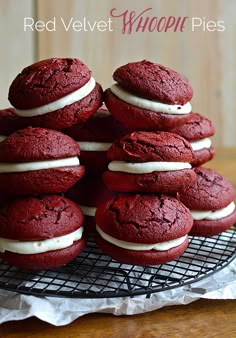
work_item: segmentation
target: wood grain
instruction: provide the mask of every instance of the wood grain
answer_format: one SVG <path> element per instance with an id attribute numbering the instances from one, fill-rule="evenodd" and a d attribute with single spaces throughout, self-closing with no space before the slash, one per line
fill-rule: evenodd
<path id="1" fill-rule="evenodd" d="M 54 337 L 61 338 L 74 338 L 83 337 L 88 338 L 92 337 L 101 338 L 122 338 L 126 337 L 133 338 L 149 338 L 153 337 L 174 338 L 180 338 L 184 337 L 189 338 L 197 337 L 212 338 L 232 338 L 236 336 L 236 310 L 235 301 L 231 300 L 225 301 L 200 300 L 185 306 L 178 306 L 168 307 L 141 315 L 116 317 L 108 314 L 95 314 L 87 315 L 78 319 L 69 325 L 61 327 L 54 327 L 35 318 L 28 319 L 21 322 L 11 322 L 0 325 L 0 338 L 50 338 Z"/>
<path id="2" fill-rule="evenodd" d="M 24 17 L 30 17 L 34 16 L 34 10 L 33 1 L 29 0 L 21 0 L 21 4 L 14 0 L 0 0 L 0 32 L 1 52 L 0 75 L 0 109 L 5 108 L 9 106 L 8 98 L 8 88 L 14 78 L 22 69 L 24 67 L 33 62 L 35 58 L 35 34 L 31 31 L 24 32 Z"/>

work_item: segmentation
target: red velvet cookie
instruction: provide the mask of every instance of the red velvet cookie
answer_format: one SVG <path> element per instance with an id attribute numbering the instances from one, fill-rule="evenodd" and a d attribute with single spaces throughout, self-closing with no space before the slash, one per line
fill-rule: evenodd
<path id="1" fill-rule="evenodd" d="M 178 135 L 166 132 L 143 132 L 139 131 L 127 135 L 119 140 L 115 141 L 108 151 L 107 155 L 110 162 L 107 171 L 104 172 L 103 177 L 105 184 L 112 190 L 122 192 L 161 192 L 173 194 L 181 190 L 185 190 L 195 179 L 195 174 L 191 167 L 190 163 L 193 158 L 193 153 L 190 144 L 184 139 Z"/>
<path id="2" fill-rule="evenodd" d="M 105 91 L 105 102 L 109 110 L 116 118 L 129 127 L 138 130 L 169 130 L 177 126 L 184 124 L 189 118 L 189 114 L 191 111 L 191 106 L 189 102 L 192 98 L 193 92 L 192 88 L 188 80 L 178 73 L 164 66 L 144 60 L 137 62 L 129 63 L 118 68 L 113 74 L 113 78 L 117 83 Z"/>
<path id="3" fill-rule="evenodd" d="M 97 208 L 96 215 L 97 233 L 96 243 L 105 254 L 122 263 L 138 265 L 155 265 L 164 263 L 175 259 L 181 255 L 185 250 L 188 244 L 188 239 L 187 235 L 191 228 L 193 223 L 191 215 L 188 209 L 181 203 L 173 197 L 165 195 L 143 194 L 127 194 L 114 197 Z"/>
<path id="4" fill-rule="evenodd" d="M 83 212 L 85 217 L 85 221 L 84 225 L 86 230 L 89 232 L 95 232 L 95 217 L 96 208 L 110 198 L 114 196 L 114 192 L 110 191 L 103 182 L 102 177 L 100 176 L 84 176 L 82 180 L 81 180 L 74 186 L 68 191 L 66 195 L 72 200 L 78 203 Z"/>
<path id="5" fill-rule="evenodd" d="M 72 138 L 57 131 L 40 128 L 29 128 L 18 131 L 12 134 L 0 144 L 0 192 L 17 196 L 24 195 L 34 195 L 65 192 L 79 180 L 84 174 L 85 168 L 79 164 L 78 157 L 80 153 L 80 149 L 78 145 Z"/>
<path id="6" fill-rule="evenodd" d="M 75 203 L 64 197 L 56 195 L 45 195 L 40 197 L 30 197 L 13 201 L 4 205 L 0 209 L 0 239 L 1 243 L 0 252 L 0 257 L 6 261 L 11 265 L 25 269 L 33 270 L 52 269 L 67 264 L 77 256 L 83 249 L 86 243 L 86 238 L 84 234 L 82 225 L 84 220 L 83 214 L 81 210 Z"/>
<path id="7" fill-rule="evenodd" d="M 83 124 L 78 124 L 71 127 L 63 131 L 77 141 L 80 147 L 81 152 L 80 157 L 81 164 L 85 165 L 86 169 L 86 173 L 93 174 L 97 174 L 103 172 L 107 168 L 108 162 L 106 155 L 106 153 L 111 144 L 117 139 L 123 136 L 129 132 L 128 128 L 123 125 L 118 121 L 103 107 Z"/>
<path id="8" fill-rule="evenodd" d="M 1 110 L 0 111 L 0 141 L 2 141 L 8 135 L 18 130 L 23 128 L 24 126 L 21 120 L 21 118 L 16 115 L 13 108 L 9 108 Z"/>
<path id="9" fill-rule="evenodd" d="M 191 164 L 194 166 L 198 166 L 209 161 L 213 158 L 215 154 L 215 148 L 211 145 L 211 141 L 209 137 L 214 135 L 215 131 L 214 126 L 210 120 L 203 116 L 197 113 L 192 112 L 190 115 L 190 119 L 184 125 L 175 128 L 170 131 L 176 133 L 185 138 L 191 145 L 194 151 L 194 159 Z"/>
<path id="10" fill-rule="evenodd" d="M 103 94 L 101 86 L 95 82 L 88 67 L 79 60 L 67 58 L 52 58 L 46 60 L 40 61 L 27 67 L 15 78 L 10 87 L 9 92 L 9 100 L 15 109 L 15 113 L 20 116 L 25 124 L 36 127 L 36 126 L 60 130 L 68 127 L 79 122 L 84 122 L 101 106 L 103 98 Z"/>
<path id="11" fill-rule="evenodd" d="M 191 211 L 194 221 L 193 227 L 190 234 L 194 236 L 201 236 L 208 237 L 219 234 L 232 226 L 236 220 L 236 211 L 234 201 L 234 191 L 232 185 L 227 180 L 214 170 L 200 167 L 194 169 L 197 176 L 196 181 L 185 191 L 179 194 L 180 201 L 186 205 Z"/>

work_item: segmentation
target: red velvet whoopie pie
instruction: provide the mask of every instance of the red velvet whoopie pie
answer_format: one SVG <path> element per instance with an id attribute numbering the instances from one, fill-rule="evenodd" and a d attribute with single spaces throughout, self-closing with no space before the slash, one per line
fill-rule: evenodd
<path id="1" fill-rule="evenodd" d="M 96 242 L 99 248 L 106 254 L 121 263 L 146 266 L 161 264 L 178 258 L 185 250 L 188 244 L 188 235 L 193 223 L 192 217 L 188 209 L 174 197 L 165 195 L 143 194 L 119 194 L 101 205 L 97 209 L 95 219 L 96 217 L 97 231 Z"/>
<path id="2" fill-rule="evenodd" d="M 184 124 L 189 118 L 189 114 L 191 111 L 191 105 L 189 102 L 193 95 L 193 91 L 191 85 L 187 79 L 175 71 L 168 68 L 162 65 L 143 60 L 144 61 L 132 62 L 120 67 L 113 73 L 113 79 L 117 82 L 106 90 L 104 99 L 109 111 L 119 120 L 130 128 L 137 130 L 169 130 L 177 126 Z"/>
<path id="3" fill-rule="evenodd" d="M 50 129 L 61 130 L 79 122 L 85 122 L 101 106 L 103 99 L 103 92 L 101 87 L 94 79 L 91 75 L 91 72 L 85 64 L 78 59 L 68 58 L 52 58 L 37 62 L 23 69 L 21 73 L 16 76 L 9 89 L 9 100 L 13 107 L 16 114 L 20 116 L 23 122 L 28 126 L 49 128 Z"/>
<path id="4" fill-rule="evenodd" d="M 230 182 L 229 182 L 221 175 L 214 170 L 202 167 L 194 168 L 197 178 L 185 192 L 178 194 L 180 201 L 190 209 L 194 222 L 190 234 L 194 236 L 210 237 L 218 234 L 230 228 L 236 221 L 236 212 L 234 200 L 234 190 Z"/>
<path id="5" fill-rule="evenodd" d="M 215 129 L 213 124 L 210 120 L 198 113 L 193 113 L 193 111 L 190 115 L 190 119 L 183 125 L 175 128 L 170 131 L 176 133 L 181 136 L 185 138 L 191 145 L 193 149 L 194 157 L 193 162 L 191 163 L 193 167 L 199 166 L 209 161 L 213 158 L 215 154 L 215 150 L 209 137 L 213 136 L 215 132 Z"/>
<path id="6" fill-rule="evenodd" d="M 120 192 L 149 192 L 174 194 L 179 191 L 185 190 L 195 179 L 195 174 L 190 164 L 193 158 L 193 152 L 189 143 L 184 139 L 178 135 L 167 132 L 146 132 L 138 131 L 127 135 L 114 142 L 107 152 L 107 156 L 110 162 L 108 166 L 108 170 L 104 172 L 103 177 L 105 183 L 109 189 Z"/>
<path id="7" fill-rule="evenodd" d="M 84 235 L 82 226 L 84 218 L 83 214 L 80 208 L 73 202 L 64 197 L 56 195 L 46 195 L 39 197 L 29 197 L 13 201 L 3 205 L 0 208 L 0 257 L 11 265 L 20 268 L 30 270 L 36 270 L 51 269 L 65 265 L 71 261 L 82 251 L 86 244 L 86 236 Z"/>
<path id="8" fill-rule="evenodd" d="M 34 128 L 28 127 L 28 128 L 20 130 L 12 134 L 0 143 L 0 191 L 9 195 L 18 196 L 57 193 L 65 192 L 78 181 L 84 174 L 85 170 L 84 166 L 81 166 L 79 160 L 80 149 L 77 143 L 71 138 L 58 131 L 41 128 Z"/>

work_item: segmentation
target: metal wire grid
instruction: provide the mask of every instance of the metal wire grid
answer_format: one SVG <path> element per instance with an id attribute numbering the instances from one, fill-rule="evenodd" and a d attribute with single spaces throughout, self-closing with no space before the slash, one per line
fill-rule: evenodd
<path id="1" fill-rule="evenodd" d="M 178 287 L 195 282 L 208 276 L 219 270 L 231 262 L 236 255 L 236 230 L 228 230 L 228 231 L 211 238 L 190 237 L 190 243 L 184 254 L 176 260 L 162 265 L 145 267 L 135 266 L 118 263 L 102 253 L 96 246 L 91 236 L 85 249 L 74 261 L 63 267 L 53 270 L 34 272 L 22 270 L 12 267 L 0 260 L 0 288 L 31 295 L 82 298 L 102 298 L 132 296 L 145 294 L 148 298 L 152 292 L 158 292 Z"/>

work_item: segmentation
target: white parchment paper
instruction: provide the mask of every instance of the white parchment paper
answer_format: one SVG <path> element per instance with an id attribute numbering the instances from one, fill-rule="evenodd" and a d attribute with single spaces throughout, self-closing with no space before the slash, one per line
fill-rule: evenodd
<path id="1" fill-rule="evenodd" d="M 52 324 L 58 326 L 69 324 L 77 318 L 89 313 L 93 313 L 97 312 L 104 313 L 110 313 L 116 315 L 132 315 L 152 311 L 166 306 L 175 305 L 185 305 L 201 298 L 214 299 L 236 299 L 236 258 L 231 264 L 213 275 L 195 283 L 171 290 L 155 293 L 148 298 L 141 296 L 119 298 L 87 299 L 78 299 L 47 297 L 41 298 L 33 296 L 29 296 L 3 290 L 0 290 L 0 324 L 12 320 L 20 320 L 34 316 L 44 321 Z"/>

